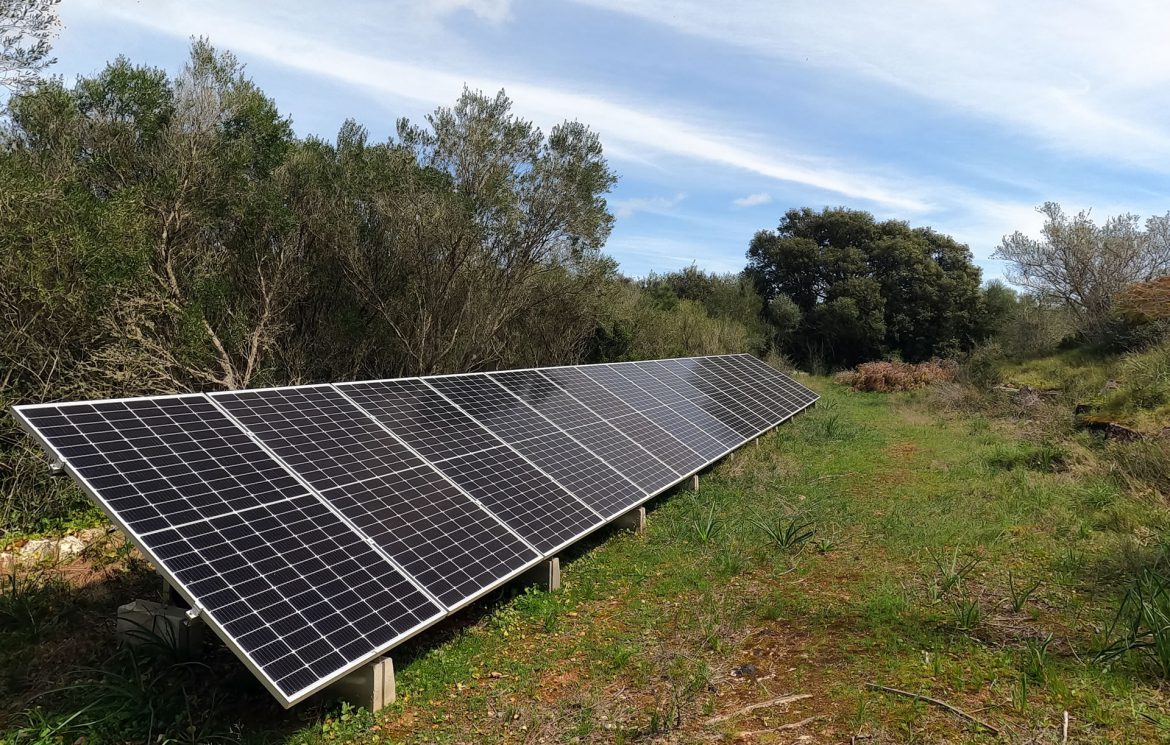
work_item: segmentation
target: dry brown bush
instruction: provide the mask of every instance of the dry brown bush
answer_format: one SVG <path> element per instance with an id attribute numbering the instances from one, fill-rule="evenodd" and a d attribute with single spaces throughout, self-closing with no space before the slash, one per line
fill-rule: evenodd
<path id="1" fill-rule="evenodd" d="M 922 388 L 935 383 L 955 381 L 958 366 L 955 362 L 948 360 L 933 360 L 916 364 L 886 361 L 863 363 L 854 370 L 838 373 L 833 378 L 834 382 L 847 385 L 858 391 L 879 392 L 907 391 Z"/>

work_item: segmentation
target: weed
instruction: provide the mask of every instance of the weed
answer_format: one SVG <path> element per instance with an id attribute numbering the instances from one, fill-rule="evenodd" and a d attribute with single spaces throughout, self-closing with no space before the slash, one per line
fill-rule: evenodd
<path id="1" fill-rule="evenodd" d="M 980 557 L 972 555 L 961 559 L 956 548 L 949 558 L 931 553 L 931 557 L 936 567 L 936 572 L 928 591 L 932 602 L 937 603 L 946 598 L 949 593 L 960 588 L 963 579 L 969 575 L 981 561 Z"/>
<path id="2" fill-rule="evenodd" d="M 961 631 L 971 631 L 977 627 L 982 617 L 982 610 L 977 600 L 965 599 L 961 599 L 953 602 L 952 607 L 954 617 L 955 627 Z"/>
<path id="3" fill-rule="evenodd" d="M 705 510 L 701 509 L 692 519 L 693 534 L 700 543 L 707 544 L 713 541 L 722 528 L 722 522 L 716 515 L 716 502 L 712 499 Z"/>
<path id="4" fill-rule="evenodd" d="M 1054 638 L 1052 634 L 1048 634 L 1044 639 L 1026 639 L 1025 645 L 1020 654 L 1020 670 L 1027 678 L 1040 683 L 1046 682 L 1048 678 L 1048 659 L 1049 647 Z"/>
<path id="5" fill-rule="evenodd" d="M 1020 612 L 1024 605 L 1042 584 L 1041 580 L 1037 580 L 1029 585 L 1022 584 L 1017 586 L 1013 573 L 1009 570 L 1007 576 L 1008 582 L 1009 596 L 1008 600 L 1012 611 L 1017 613 Z"/>
<path id="6" fill-rule="evenodd" d="M 1150 663 L 1161 678 L 1170 678 L 1170 578 L 1153 570 L 1147 569 L 1142 571 L 1122 599 L 1119 608 L 1105 634 L 1108 643 L 1097 655 L 1098 661 L 1106 661 L 1135 654 Z"/>
<path id="7" fill-rule="evenodd" d="M 8 632 L 29 643 L 35 643 L 41 640 L 47 632 L 58 625 L 69 612 L 68 586 L 55 571 L 43 567 L 21 574 L 14 567 L 6 577 L 4 590 L 0 594 L 0 632 Z"/>
<path id="8" fill-rule="evenodd" d="M 770 545 L 779 549 L 784 552 L 795 552 L 799 550 L 814 537 L 816 531 L 815 526 L 815 521 L 803 519 L 799 516 L 787 517 L 779 517 L 771 521 L 760 519 L 753 520 L 754 524 L 764 532 Z"/>

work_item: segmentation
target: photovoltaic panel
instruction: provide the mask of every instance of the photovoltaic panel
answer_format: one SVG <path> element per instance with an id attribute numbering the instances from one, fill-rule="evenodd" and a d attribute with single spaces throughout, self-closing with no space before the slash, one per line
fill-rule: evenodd
<path id="1" fill-rule="evenodd" d="M 637 486 L 551 421 L 499 383 L 491 375 L 437 377 L 427 381 L 437 390 L 492 431 L 495 435 L 522 455 L 571 494 L 602 516 L 609 517 L 624 508 L 637 503 L 644 495 Z"/>
<path id="2" fill-rule="evenodd" d="M 480 423 L 506 442 L 549 436 L 559 432 L 558 428 L 486 375 L 461 375 L 430 378 L 427 383 Z"/>
<path id="3" fill-rule="evenodd" d="M 617 372 L 699 427 L 710 436 L 717 440 L 726 448 L 732 448 L 742 444 L 744 437 L 700 406 L 688 400 L 678 389 L 680 385 L 668 385 L 659 376 L 663 375 L 661 369 L 653 369 L 646 363 L 631 363 L 613 366 Z"/>
<path id="4" fill-rule="evenodd" d="M 761 412 L 774 423 L 787 418 L 801 407 L 789 390 L 760 380 L 747 369 L 737 365 L 729 356 L 711 360 L 708 367 L 718 371 L 728 386 L 735 386 L 745 392 L 749 399 L 764 407 Z"/>
<path id="5" fill-rule="evenodd" d="M 818 397 L 813 391 L 752 355 L 740 354 L 730 356 L 729 359 L 742 368 L 752 373 L 759 379 L 789 391 L 798 404 L 806 406 L 816 401 Z"/>
<path id="6" fill-rule="evenodd" d="M 423 465 L 423 461 L 331 386 L 305 386 L 211 394 L 213 398 L 293 470 L 316 489 L 323 490 L 381 475 L 386 475 Z"/>
<path id="7" fill-rule="evenodd" d="M 576 368 L 552 368 L 541 372 L 591 409 L 599 413 L 615 428 L 643 447 L 677 472 L 684 474 L 702 467 L 707 459 L 614 395 Z"/>
<path id="8" fill-rule="evenodd" d="M 682 476 L 631 439 L 614 428 L 550 380 L 534 370 L 491 373 L 491 377 L 547 418 L 648 494 L 678 480 Z"/>
<path id="9" fill-rule="evenodd" d="M 600 517 L 509 448 L 502 446 L 471 454 L 452 458 L 436 464 L 443 473 L 482 503 L 505 523 L 541 552 L 549 552 L 601 524 Z"/>
<path id="10" fill-rule="evenodd" d="M 443 611 L 365 543 L 365 539 L 334 515 L 280 464 L 203 395 L 190 395 L 89 403 L 17 407 L 17 415 L 64 464 L 181 592 L 206 613 L 210 624 L 286 705 L 308 694 L 306 688 L 439 617 Z"/>
<path id="11" fill-rule="evenodd" d="M 707 460 L 712 460 L 725 453 L 728 448 L 703 429 L 660 401 L 620 373 L 616 365 L 594 365 L 580 368 L 591 379 L 613 395 L 629 405 L 639 413 Z"/>
<path id="12" fill-rule="evenodd" d="M 318 681 L 334 675 L 436 617 L 443 612 L 313 497 L 306 496 L 163 530 L 148 537 L 157 561 L 173 569 L 174 577 L 188 589 L 206 613 L 223 628 L 286 699 L 295 700 Z"/>
<path id="13" fill-rule="evenodd" d="M 546 436 L 511 443 L 516 450 L 603 517 L 608 518 L 628 509 L 642 500 L 644 493 L 641 489 L 567 434 L 557 433 Z"/>
<path id="14" fill-rule="evenodd" d="M 428 465 L 392 475 L 375 477 L 357 484 L 326 491 L 323 496 L 401 565 L 406 571 L 448 607 L 460 605 L 540 557 L 481 507 Z"/>
<path id="15" fill-rule="evenodd" d="M 338 384 L 337 388 L 348 396 L 422 455 L 432 461 L 498 446 L 499 439 L 458 409 L 420 379 L 401 379 L 375 382 Z"/>
<path id="16" fill-rule="evenodd" d="M 23 407 L 16 414 L 94 497 L 282 702 L 289 706 L 450 612 L 814 402 L 817 394 L 747 354 L 698 358 L 222 393 Z"/>
<path id="17" fill-rule="evenodd" d="M 135 533 L 142 534 L 176 525 L 304 495 L 305 488 L 202 395 L 189 395 L 146 399 L 24 407 L 17 410 L 59 454 L 99 494 L 106 505 Z"/>
<path id="18" fill-rule="evenodd" d="M 744 433 L 747 437 L 751 437 L 769 426 L 770 422 L 768 418 L 756 412 L 742 399 L 720 387 L 720 381 L 712 376 L 709 371 L 695 364 L 695 360 L 662 360 L 660 364 L 696 392 L 690 397 L 697 402 L 706 399 L 720 406 L 740 419 L 747 425 L 747 429 L 736 427 L 737 431 Z"/>

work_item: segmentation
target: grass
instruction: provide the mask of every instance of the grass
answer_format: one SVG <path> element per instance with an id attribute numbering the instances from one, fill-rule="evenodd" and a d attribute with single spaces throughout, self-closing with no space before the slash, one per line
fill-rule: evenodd
<path id="1" fill-rule="evenodd" d="M 74 608 L 36 633 L 1 616 L 0 666 L 32 667 L 68 647 L 72 658 L 47 680 L 21 679 L 0 692 L 5 742 L 139 742 L 144 728 L 112 717 L 96 728 L 81 720 L 118 711 L 109 690 L 126 691 L 126 711 L 141 712 L 142 680 L 157 687 L 154 741 L 421 742 L 705 742 L 792 725 L 777 742 L 805 736 L 816 742 L 991 742 L 992 738 L 938 707 L 866 689 L 866 682 L 890 686 L 943 700 L 999 727 L 1010 742 L 1059 742 L 1064 713 L 1070 713 L 1070 742 L 1151 742 L 1167 736 L 1170 708 L 1162 689 L 1156 621 L 1168 606 L 1154 584 L 1136 589 L 1119 580 L 1158 562 L 1161 526 L 1170 525 L 1162 505 L 1132 491 L 1121 475 L 1092 467 L 1084 445 L 1054 437 L 1032 445 L 1026 421 L 938 408 L 926 393 L 860 394 L 815 378 L 824 402 L 702 476 L 699 494 L 678 491 L 655 502 L 644 535 L 614 532 L 562 560 L 563 589 L 553 594 L 532 590 L 495 595 L 395 652 L 400 701 L 377 716 L 324 702 L 283 713 L 224 649 L 210 645 L 202 670 L 183 668 L 157 683 L 161 662 L 139 668 L 111 651 L 101 624 L 114 604 L 49 587 L 47 610 Z M 126 598 L 142 577 L 134 572 L 111 575 L 102 597 Z M 786 694 L 809 695 L 803 700 L 749 709 Z M 14 618 L 38 598 L 13 600 Z"/>

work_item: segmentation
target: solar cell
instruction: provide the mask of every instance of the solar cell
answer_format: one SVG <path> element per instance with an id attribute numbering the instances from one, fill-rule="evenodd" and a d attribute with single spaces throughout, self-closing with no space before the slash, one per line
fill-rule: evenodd
<path id="1" fill-rule="evenodd" d="M 16 411 L 32 425 L 81 478 L 87 480 L 113 514 L 138 534 L 299 496 L 308 492 L 304 487 L 201 394 L 117 401 L 24 407 Z"/>
<path id="2" fill-rule="evenodd" d="M 601 524 L 602 518 L 509 448 L 501 446 L 475 453 L 453 457 L 436 465 L 444 474 L 478 500 L 538 550 L 547 554 Z"/>
<path id="3" fill-rule="evenodd" d="M 770 383 L 788 391 L 800 404 L 807 405 L 818 399 L 817 394 L 791 377 L 780 372 L 753 355 L 737 354 L 727 358 L 743 369 L 755 375 L 757 379 Z"/>
<path id="4" fill-rule="evenodd" d="M 639 502 L 645 496 L 640 488 L 568 434 L 489 375 L 444 377 L 427 381 L 456 405 L 484 424 L 504 442 L 512 447 L 571 494 L 602 516 L 609 517 Z"/>
<path id="5" fill-rule="evenodd" d="M 381 475 L 386 475 L 423 465 L 423 461 L 331 386 L 298 387 L 218 393 L 209 395 L 294 471 L 316 489 L 323 490 Z"/>
<path id="6" fill-rule="evenodd" d="M 615 428 L 640 445 L 678 473 L 685 474 L 702 467 L 707 459 L 685 444 L 678 438 L 660 427 L 576 368 L 551 368 L 540 371 L 574 397 L 601 416 Z"/>
<path id="7" fill-rule="evenodd" d="M 616 397 L 629 405 L 639 413 L 708 461 L 716 459 L 726 452 L 727 447 L 702 428 L 663 403 L 619 372 L 620 365 L 595 365 L 581 368 L 590 378 Z"/>
<path id="8" fill-rule="evenodd" d="M 405 570 L 449 608 L 465 603 L 539 558 L 538 554 L 485 510 L 427 465 L 393 475 L 376 477 L 360 483 L 323 492 L 323 496 L 401 565 Z"/>
<path id="9" fill-rule="evenodd" d="M 617 372 L 696 425 L 726 448 L 736 447 L 744 442 L 744 436 L 737 432 L 701 407 L 685 398 L 675 386 L 668 385 L 662 380 L 644 363 L 632 363 L 613 366 Z"/>
<path id="10" fill-rule="evenodd" d="M 648 494 L 653 493 L 679 479 L 682 475 L 669 467 L 637 443 L 611 426 L 559 386 L 535 370 L 490 373 L 490 376 L 540 413 L 562 428 L 585 447 Z"/>
<path id="11" fill-rule="evenodd" d="M 700 401 L 708 399 L 729 411 L 748 425 L 748 431 L 736 428 L 751 438 L 772 424 L 769 418 L 755 411 L 743 395 L 737 391 L 729 391 L 720 385 L 725 385 L 720 376 L 709 369 L 698 365 L 696 360 L 689 359 L 661 360 L 661 365 L 699 393 L 698 398 L 692 396 L 692 400 Z"/>
<path id="12" fill-rule="evenodd" d="M 419 379 L 402 379 L 363 383 L 343 383 L 335 386 L 406 442 L 421 455 L 430 460 L 442 459 L 457 454 L 477 451 L 500 445 L 498 439 Z"/>

